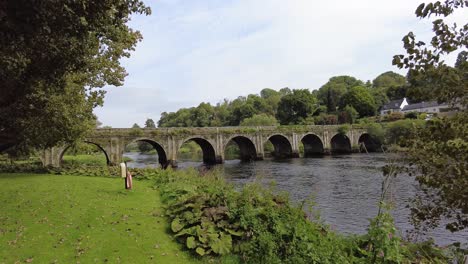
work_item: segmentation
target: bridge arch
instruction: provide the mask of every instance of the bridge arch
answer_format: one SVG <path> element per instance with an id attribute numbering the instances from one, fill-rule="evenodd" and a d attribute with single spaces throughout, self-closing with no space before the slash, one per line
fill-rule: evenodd
<path id="1" fill-rule="evenodd" d="M 192 141 L 199 145 L 202 151 L 203 159 L 203 163 L 211 165 L 217 163 L 216 153 L 215 149 L 210 141 L 201 137 L 195 136 L 196 137 L 191 137 L 186 139 L 182 141 L 178 148 L 178 153 L 180 149 L 180 148 L 183 144 L 187 142 Z"/>
<path id="2" fill-rule="evenodd" d="M 368 152 L 376 152 L 380 150 L 382 144 L 377 140 L 373 138 L 370 134 L 366 133 L 362 133 L 359 138 L 358 141 L 359 145 L 364 144 L 365 147 Z"/>
<path id="3" fill-rule="evenodd" d="M 132 143 L 143 142 L 150 144 L 156 151 L 158 155 L 158 163 L 162 166 L 160 167 L 165 168 L 168 166 L 168 162 L 167 153 L 163 145 L 163 144 L 160 143 L 154 140 L 146 138 L 137 138 L 127 143 L 126 145 L 128 145 Z"/>
<path id="4" fill-rule="evenodd" d="M 247 137 L 243 136 L 233 136 L 226 141 L 226 144 L 222 147 L 224 152 L 231 141 L 235 143 L 239 148 L 240 153 L 240 157 L 239 157 L 241 161 L 249 161 L 256 160 L 257 158 L 257 150 L 255 145 L 252 141 L 252 140 Z"/>
<path id="5" fill-rule="evenodd" d="M 90 141 L 85 140 L 83 143 L 94 145 L 105 155 L 107 165 L 110 165 L 111 162 L 108 154 L 104 148 L 100 144 Z M 63 157 L 66 152 L 72 145 L 68 145 L 61 150 L 58 159 L 58 165 L 61 166 L 63 161 Z"/>
<path id="6" fill-rule="evenodd" d="M 304 147 L 304 157 L 310 157 L 324 154 L 324 145 L 320 137 L 314 134 L 311 133 L 304 135 L 301 141 Z"/>
<path id="7" fill-rule="evenodd" d="M 348 136 L 344 135 L 345 134 L 338 133 L 331 138 L 331 152 L 334 153 L 351 153 L 352 149 L 351 146 L 351 142 Z"/>
<path id="8" fill-rule="evenodd" d="M 292 146 L 289 139 L 285 136 L 281 134 L 274 134 L 276 135 L 271 135 L 265 142 L 269 141 L 272 143 L 274 147 L 274 151 L 272 153 L 273 157 L 278 159 L 289 158 L 293 156 L 293 153 Z"/>

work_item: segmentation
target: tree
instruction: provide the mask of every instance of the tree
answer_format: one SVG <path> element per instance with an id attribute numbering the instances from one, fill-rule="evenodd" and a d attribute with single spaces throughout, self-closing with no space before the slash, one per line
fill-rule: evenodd
<path id="1" fill-rule="evenodd" d="M 336 112 L 338 104 L 339 104 L 343 95 L 351 88 L 357 86 L 361 86 L 365 84 L 362 81 L 350 76 L 337 76 L 329 79 L 329 81 L 319 89 L 318 94 L 318 98 L 322 104 L 326 105 L 329 113 Z"/>
<path id="2" fill-rule="evenodd" d="M 389 98 L 383 88 L 373 88 L 372 90 L 371 88 L 371 93 L 374 99 L 376 105 L 376 109 L 379 109 L 384 105 L 389 102 Z"/>
<path id="3" fill-rule="evenodd" d="M 25 148 L 47 148 L 63 143 L 71 143 L 81 137 L 96 124 L 91 109 L 103 103 L 104 91 L 99 89 L 107 85 L 121 86 L 127 73 L 120 63 L 121 57 L 129 57 L 129 53 L 141 38 L 141 34 L 126 25 L 133 13 L 150 14 L 150 10 L 141 1 L 135 0 L 119 1 L 115 0 L 103 1 L 80 0 L 74 1 L 59 0 L 55 1 L 41 1 L 11 0 L 1 4 L 0 43 L 0 95 L 0 138 L 10 138 L 6 145 L 21 145 Z M 0 151 L 5 147 L 0 146 Z"/>
<path id="4" fill-rule="evenodd" d="M 383 73 L 378 76 L 373 80 L 372 84 L 373 88 L 383 88 L 396 87 L 405 86 L 406 82 L 406 78 L 403 76 L 399 74 L 392 71 L 388 71 L 388 72 Z"/>
<path id="5" fill-rule="evenodd" d="M 145 122 L 145 128 L 156 128 L 155 121 L 154 123 L 153 119 L 148 118 Z"/>
<path id="6" fill-rule="evenodd" d="M 304 122 L 308 118 L 306 117 L 312 116 L 318 107 L 317 98 L 311 94 L 309 90 L 305 89 L 299 89 L 297 90 L 293 90 L 291 94 L 288 94 L 282 97 L 279 103 L 277 113 L 277 117 L 280 123 L 284 125 L 291 124 L 300 124 Z"/>
<path id="7" fill-rule="evenodd" d="M 407 89 L 406 85 L 407 81 L 405 77 L 392 71 L 389 71 L 381 74 L 373 80 L 372 84 L 373 90 L 373 94 L 374 94 L 380 97 L 375 99 L 377 99 L 377 105 L 380 106 L 386 103 L 381 104 L 382 99 L 385 99 L 379 94 L 385 94 L 388 99 L 392 100 L 401 99 L 407 96 Z"/>
<path id="8" fill-rule="evenodd" d="M 468 71 L 467 54 L 464 50 L 468 49 L 468 23 L 459 28 L 456 24 L 450 25 L 443 20 L 453 14 L 456 9 L 468 7 L 468 2 L 460 0 L 447 0 L 442 3 L 438 1 L 420 4 L 416 10 L 416 16 L 420 18 L 436 17 L 433 23 L 434 35 L 431 40 L 431 46 L 427 46 L 424 42 L 416 40 L 416 36 L 410 31 L 403 39 L 404 47 L 406 51 L 406 55 L 394 55 L 393 64 L 399 67 L 408 69 L 409 87 L 419 98 L 439 101 L 461 106 L 461 111 L 454 116 L 431 120 L 425 127 L 417 130 L 407 156 L 407 169 L 415 176 L 423 192 L 419 194 L 412 208 L 412 214 L 413 222 L 419 226 L 433 227 L 438 225 L 441 218 L 452 219 L 445 227 L 452 231 L 462 230 L 468 228 L 468 184 L 466 175 L 468 170 L 468 92 L 467 81 Z M 445 64 L 444 57 L 452 52 L 459 52 L 457 62 L 454 68 Z"/>
<path id="9" fill-rule="evenodd" d="M 340 103 L 340 109 L 344 109 L 348 105 L 354 108 L 358 112 L 360 117 L 371 116 L 375 114 L 376 109 L 376 105 L 373 97 L 368 89 L 364 87 L 360 86 L 355 86 L 357 87 L 350 88 L 348 92 L 345 94 L 343 96 Z"/>
<path id="10" fill-rule="evenodd" d="M 359 116 L 359 114 L 352 106 L 346 105 L 341 112 L 340 112 L 338 117 L 339 123 L 348 123 L 353 124 Z"/>
<path id="11" fill-rule="evenodd" d="M 244 119 L 240 124 L 240 126 L 274 126 L 278 125 L 278 122 L 275 117 L 262 113 L 263 114 L 258 114 L 253 116 L 249 118 Z"/>
<path id="12" fill-rule="evenodd" d="M 281 95 L 280 94 L 280 93 L 274 90 L 269 88 L 264 88 L 266 89 L 261 90 L 260 95 L 263 99 L 267 99 L 273 96 Z"/>

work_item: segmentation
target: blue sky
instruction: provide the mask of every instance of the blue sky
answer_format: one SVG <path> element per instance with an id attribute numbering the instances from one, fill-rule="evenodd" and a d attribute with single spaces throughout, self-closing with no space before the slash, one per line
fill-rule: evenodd
<path id="1" fill-rule="evenodd" d="M 106 87 L 107 92 L 104 107 L 96 108 L 95 112 L 102 123 L 114 127 L 129 127 L 136 123 L 142 125 L 148 117 L 157 122 L 162 112 L 175 111 L 180 108 L 196 106 L 202 102 L 218 103 L 225 98 L 232 100 L 241 95 L 260 92 L 263 88 L 279 89 L 284 87 L 318 89 L 333 75 L 350 75 L 363 80 L 371 80 L 381 73 L 391 70 L 406 74 L 391 65 L 392 55 L 403 53 L 401 38 L 411 30 L 419 37 L 426 40 L 431 34 L 431 21 L 417 19 L 413 13 L 421 0 L 356 0 L 352 1 L 334 0 L 325 1 L 301 0 L 160 0 L 144 2 L 152 8 L 152 16 L 134 16 L 130 24 L 132 28 L 140 30 L 144 38 L 137 46 L 130 58 L 121 61 L 129 73 L 122 87 Z M 456 13 L 454 20 L 465 22 L 467 13 Z"/>

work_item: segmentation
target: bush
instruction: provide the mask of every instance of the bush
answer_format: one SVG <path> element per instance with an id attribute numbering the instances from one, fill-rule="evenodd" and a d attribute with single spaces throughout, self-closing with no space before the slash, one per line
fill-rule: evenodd
<path id="1" fill-rule="evenodd" d="M 346 135 L 346 134 L 350 129 L 350 125 L 341 125 L 337 130 L 339 134 Z"/>
<path id="2" fill-rule="evenodd" d="M 320 115 L 315 117 L 314 119 L 315 119 L 314 123 L 318 125 L 334 125 L 338 124 L 338 119 L 336 115 L 330 114 L 321 113 Z"/>
<path id="3" fill-rule="evenodd" d="M 241 121 L 240 126 L 277 126 L 278 122 L 276 118 L 272 116 L 262 113 L 263 114 L 258 114 L 251 117 L 245 119 Z"/>
<path id="4" fill-rule="evenodd" d="M 407 147 L 411 141 L 417 130 L 418 129 L 424 126 L 425 122 L 422 120 L 405 119 L 407 120 L 401 120 L 390 123 L 387 127 L 385 135 L 387 144 L 394 144 L 398 145 L 402 147 Z"/>
<path id="5" fill-rule="evenodd" d="M 358 118 L 359 114 L 352 106 L 347 105 L 340 113 L 339 111 L 338 119 L 339 123 L 344 124 L 342 123 L 347 123 L 351 124 L 355 123 L 356 119 Z"/>
<path id="6" fill-rule="evenodd" d="M 383 121 L 390 122 L 399 120 L 404 119 L 404 114 L 400 112 L 391 112 L 383 117 Z"/>
<path id="7" fill-rule="evenodd" d="M 382 126 L 382 125 L 375 123 L 371 123 L 367 125 L 367 131 L 373 140 L 380 144 L 384 143 L 385 141 L 385 131 Z"/>
<path id="8" fill-rule="evenodd" d="M 138 178 L 154 178 L 161 193 L 162 200 L 167 206 L 166 214 L 171 224 L 171 229 L 177 239 L 188 249 L 199 255 L 205 255 L 209 254 L 222 255 L 234 253 L 240 256 L 244 262 L 253 263 L 307 263 L 318 262 L 322 263 L 345 262 L 349 257 L 345 248 L 345 240 L 333 233 L 328 231 L 326 227 L 308 220 L 301 207 L 292 206 L 286 194 L 275 195 L 273 189 L 266 189 L 256 184 L 247 185 L 239 191 L 219 177 L 214 174 L 209 174 L 198 178 L 195 170 L 180 171 L 174 172 L 170 170 L 147 173 L 141 170 L 133 171 L 134 175 L 139 175 L 141 171 L 148 176 Z"/>
<path id="9" fill-rule="evenodd" d="M 416 112 L 407 112 L 409 113 L 405 113 L 404 116 L 405 119 L 417 119 L 418 117 L 418 113 Z"/>

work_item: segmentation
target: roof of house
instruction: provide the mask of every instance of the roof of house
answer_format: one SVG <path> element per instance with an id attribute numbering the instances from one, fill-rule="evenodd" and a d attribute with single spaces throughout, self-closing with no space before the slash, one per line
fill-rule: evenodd
<path id="1" fill-rule="evenodd" d="M 404 98 L 401 99 L 393 100 L 384 105 L 383 104 L 382 110 L 399 109 L 400 109 L 400 107 L 403 102 Z"/>
<path id="2" fill-rule="evenodd" d="M 429 102 L 423 102 L 412 104 L 410 104 L 406 106 L 401 110 L 404 111 L 419 109 L 431 107 L 433 107 L 445 105 L 446 104 L 440 104 L 435 101 L 431 101 Z"/>

